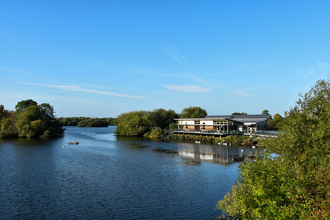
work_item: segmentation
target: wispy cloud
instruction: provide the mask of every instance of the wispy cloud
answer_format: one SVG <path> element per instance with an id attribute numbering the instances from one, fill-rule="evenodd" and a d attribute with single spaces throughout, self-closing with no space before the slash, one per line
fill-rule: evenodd
<path id="1" fill-rule="evenodd" d="M 298 77 L 301 77 L 306 79 L 308 76 L 312 76 L 316 73 L 323 70 L 329 70 L 330 68 L 330 64 L 322 62 L 319 62 L 315 64 L 314 67 L 307 69 L 301 67 L 297 69 L 296 73 Z"/>
<path id="2" fill-rule="evenodd" d="M 183 64 L 181 60 L 182 59 L 179 54 L 178 51 L 177 51 L 172 47 L 168 48 L 164 48 L 163 46 L 163 49 L 164 51 L 178 62 L 181 64 Z"/>
<path id="3" fill-rule="evenodd" d="M 207 87 L 212 87 L 212 88 L 216 87 L 221 89 L 225 89 L 223 82 L 220 82 L 212 78 L 212 80 L 208 79 L 206 80 L 201 77 L 194 75 L 196 74 L 188 73 L 175 74 L 171 74 L 165 73 L 167 74 L 159 74 L 164 77 L 181 78 L 185 78 L 185 80 L 187 83 L 196 84 L 201 84 Z"/>
<path id="4" fill-rule="evenodd" d="M 319 62 L 316 64 L 317 68 L 322 69 L 330 69 L 330 64 L 322 62 Z"/>
<path id="5" fill-rule="evenodd" d="M 0 71 L 10 72 L 11 73 L 23 75 L 35 75 L 34 73 L 24 70 L 13 68 L 12 67 L 0 66 Z"/>
<path id="6" fill-rule="evenodd" d="M 212 91 L 206 88 L 200 87 L 201 86 L 189 85 L 180 85 L 176 86 L 170 85 L 166 85 L 166 89 L 167 88 L 171 90 L 175 90 L 184 92 L 188 92 L 205 93 L 211 93 Z"/>
<path id="7" fill-rule="evenodd" d="M 314 73 L 315 69 L 313 68 L 312 68 L 306 72 L 309 73 L 307 74 L 314 75 Z"/>
<path id="8" fill-rule="evenodd" d="M 253 97 L 254 95 L 251 94 L 243 91 L 234 91 L 234 93 L 235 93 L 242 96 L 249 98 Z"/>
<path id="9" fill-rule="evenodd" d="M 187 69 L 190 70 L 190 69 L 187 64 L 186 60 L 181 54 L 175 47 L 174 45 L 168 42 L 162 42 L 164 43 L 160 45 L 165 53 L 166 53 L 175 60 Z"/>
<path id="10" fill-rule="evenodd" d="M 91 93 L 96 94 L 100 94 L 105 95 L 122 97 L 133 98 L 145 98 L 147 97 L 139 96 L 135 96 L 122 94 L 110 92 L 101 91 L 97 90 L 85 89 L 81 87 L 77 86 L 59 85 L 44 84 L 34 83 L 21 82 L 21 84 L 25 84 L 30 85 L 48 87 L 53 88 L 57 88 L 59 89 L 73 91 Z"/>
<path id="11" fill-rule="evenodd" d="M 307 70 L 303 68 L 299 67 L 301 68 L 298 68 L 296 72 L 297 76 L 306 79 L 304 78 L 308 78 L 306 77 L 314 74 L 314 69 Z"/>

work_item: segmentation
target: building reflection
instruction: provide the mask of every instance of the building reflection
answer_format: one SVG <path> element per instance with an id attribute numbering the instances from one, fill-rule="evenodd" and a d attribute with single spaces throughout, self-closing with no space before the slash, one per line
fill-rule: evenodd
<path id="1" fill-rule="evenodd" d="M 181 158 L 185 159 L 189 159 L 199 161 L 208 161 L 222 164 L 226 164 L 231 163 L 237 161 L 242 161 L 246 157 L 250 157 L 255 155 L 257 149 L 253 149 L 241 147 L 236 147 L 226 146 L 214 145 L 192 144 L 183 144 L 178 147 L 178 152 Z"/>

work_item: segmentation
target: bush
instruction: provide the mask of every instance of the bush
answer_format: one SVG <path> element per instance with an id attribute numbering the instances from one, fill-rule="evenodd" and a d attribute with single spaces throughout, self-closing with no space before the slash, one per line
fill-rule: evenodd
<path id="1" fill-rule="evenodd" d="M 214 137 L 207 137 L 206 140 L 208 142 L 213 142 L 214 141 Z"/>
<path id="2" fill-rule="evenodd" d="M 159 128 L 153 128 L 151 131 L 144 134 L 144 137 L 153 138 L 159 138 L 163 136 L 163 132 L 161 128 L 157 127 Z"/>
<path id="3" fill-rule="evenodd" d="M 256 162 L 245 161 L 239 165 L 239 177 L 238 181 L 232 189 L 232 193 L 227 195 L 218 203 L 217 207 L 223 210 L 225 214 L 232 217 L 242 219 L 330 219 L 330 168 L 330 94 L 330 81 L 319 80 L 314 87 L 297 101 L 295 106 L 285 113 L 286 118 L 282 121 L 282 127 L 276 138 L 270 138 L 265 141 L 265 147 L 268 153 L 263 152 L 263 155 L 257 155 Z M 276 153 L 276 158 L 272 157 L 270 153 Z"/>
<path id="4" fill-rule="evenodd" d="M 185 139 L 185 135 L 180 135 L 179 138 L 179 140 L 184 141 Z"/>

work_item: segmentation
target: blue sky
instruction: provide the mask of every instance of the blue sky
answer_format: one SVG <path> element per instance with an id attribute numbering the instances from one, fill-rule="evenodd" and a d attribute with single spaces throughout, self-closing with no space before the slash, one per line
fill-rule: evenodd
<path id="1" fill-rule="evenodd" d="M 115 117 L 122 113 L 137 110 L 152 110 L 157 108 L 172 109 L 179 113 L 186 107 L 199 106 L 207 110 L 209 115 L 228 114 L 235 112 L 246 112 L 250 114 L 258 114 L 267 109 L 273 114 L 278 113 L 282 115 L 298 100 L 300 92 L 305 93 L 320 79 L 328 79 L 330 75 L 330 1 L 155 1 L 67 1 L 31 1 L 0 0 L 0 103 L 12 111 L 19 100 L 32 99 L 40 103 L 49 103 L 54 106 L 57 117 L 85 116 L 90 117 Z"/>

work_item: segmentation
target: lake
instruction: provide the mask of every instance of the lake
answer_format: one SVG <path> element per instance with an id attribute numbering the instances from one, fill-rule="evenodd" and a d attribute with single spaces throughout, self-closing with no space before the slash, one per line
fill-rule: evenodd
<path id="1" fill-rule="evenodd" d="M 45 140 L 25 139 L 16 139 L 0 140 L 0 219 L 171 219 L 209 219 L 220 215 L 222 211 L 214 210 L 217 203 L 230 189 L 232 184 L 237 180 L 238 174 L 237 162 L 226 164 L 234 154 L 247 154 L 255 149 L 251 149 L 212 145 L 161 141 L 139 138 L 126 138 L 114 136 L 115 126 L 103 128 L 89 128 L 67 127 L 63 137 Z M 68 141 L 79 141 L 79 145 L 68 145 Z"/>

